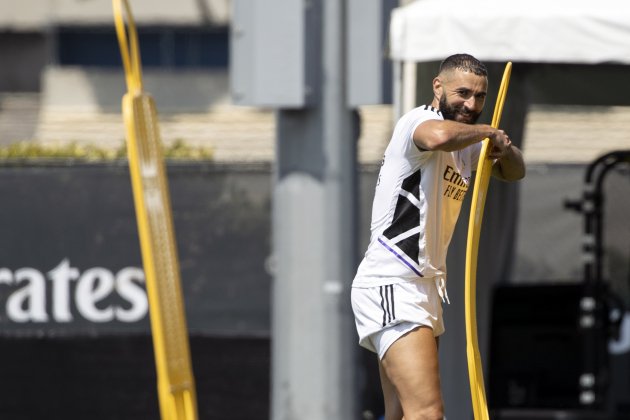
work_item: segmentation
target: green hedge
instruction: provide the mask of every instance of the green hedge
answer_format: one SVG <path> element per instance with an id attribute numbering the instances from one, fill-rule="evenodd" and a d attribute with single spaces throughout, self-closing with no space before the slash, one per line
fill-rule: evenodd
<path id="1" fill-rule="evenodd" d="M 74 142 L 58 146 L 48 146 L 32 142 L 20 142 L 0 147 L 0 159 L 74 159 L 90 161 L 104 161 L 122 159 L 127 157 L 126 143 L 116 149 L 111 149 L 103 148 L 90 144 L 79 144 Z M 199 161 L 209 161 L 213 159 L 213 150 L 209 148 L 187 146 L 183 140 L 177 140 L 171 144 L 163 146 L 163 154 L 166 159 L 194 160 Z"/>

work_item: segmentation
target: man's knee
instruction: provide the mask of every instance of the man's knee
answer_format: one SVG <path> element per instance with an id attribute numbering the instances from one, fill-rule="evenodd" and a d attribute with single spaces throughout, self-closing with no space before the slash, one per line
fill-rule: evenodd
<path id="1" fill-rule="evenodd" d="M 426 406 L 414 413 L 405 413 L 404 420 L 444 420 L 444 412 L 443 407 L 441 403 L 434 403 Z"/>
<path id="2" fill-rule="evenodd" d="M 444 418 L 444 412 L 441 406 L 441 405 L 438 407 L 431 407 L 426 410 L 423 417 L 420 417 L 424 420 L 443 420 Z"/>

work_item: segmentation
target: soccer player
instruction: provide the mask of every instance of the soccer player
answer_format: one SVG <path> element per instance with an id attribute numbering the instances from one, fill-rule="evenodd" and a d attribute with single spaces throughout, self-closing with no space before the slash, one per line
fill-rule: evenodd
<path id="1" fill-rule="evenodd" d="M 513 145 L 506 132 L 484 124 L 475 124 L 484 107 L 488 83 L 486 66 L 469 54 L 457 54 L 444 59 L 433 82 L 434 97 L 431 104 L 418 107 L 399 118 L 382 162 L 373 201 L 370 243 L 352 285 L 352 303 L 360 345 L 378 354 L 386 420 L 442 419 L 444 415 L 438 364 L 438 338 L 444 331 L 442 303 L 448 300 L 446 289 L 446 254 L 465 194 L 470 185 L 471 171 L 476 170 L 483 139 L 490 138 L 490 158 L 494 160 L 492 175 L 503 180 L 512 181 L 524 178 L 525 168 L 521 151 Z"/>

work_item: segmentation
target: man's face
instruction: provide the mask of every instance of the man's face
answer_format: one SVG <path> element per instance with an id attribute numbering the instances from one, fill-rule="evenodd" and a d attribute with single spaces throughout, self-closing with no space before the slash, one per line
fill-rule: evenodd
<path id="1" fill-rule="evenodd" d="M 439 84 L 441 87 L 441 94 L 439 98 L 439 107 L 445 119 L 453 120 L 459 122 L 470 124 L 474 124 L 480 116 L 483 109 L 487 92 L 487 78 L 483 76 L 478 76 L 471 72 L 466 72 L 458 70 L 454 70 L 438 77 Z"/>

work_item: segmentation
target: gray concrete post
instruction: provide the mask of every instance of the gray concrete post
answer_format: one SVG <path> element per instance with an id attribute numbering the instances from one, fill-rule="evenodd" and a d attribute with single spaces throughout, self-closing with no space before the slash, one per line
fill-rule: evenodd
<path id="1" fill-rule="evenodd" d="M 358 419 L 358 388 L 355 383 L 357 345 L 349 299 L 350 287 L 357 261 L 356 192 L 356 148 L 358 121 L 346 102 L 344 25 L 346 2 L 337 0 L 321 0 L 308 2 L 314 21 L 321 19 L 321 25 L 312 25 L 316 30 L 308 34 L 306 54 L 322 58 L 306 62 L 319 63 L 311 90 L 314 98 L 311 106 L 294 110 L 282 109 L 277 112 L 277 161 L 273 196 L 273 245 L 276 269 L 273 288 L 272 319 L 272 420 L 339 420 Z"/>

